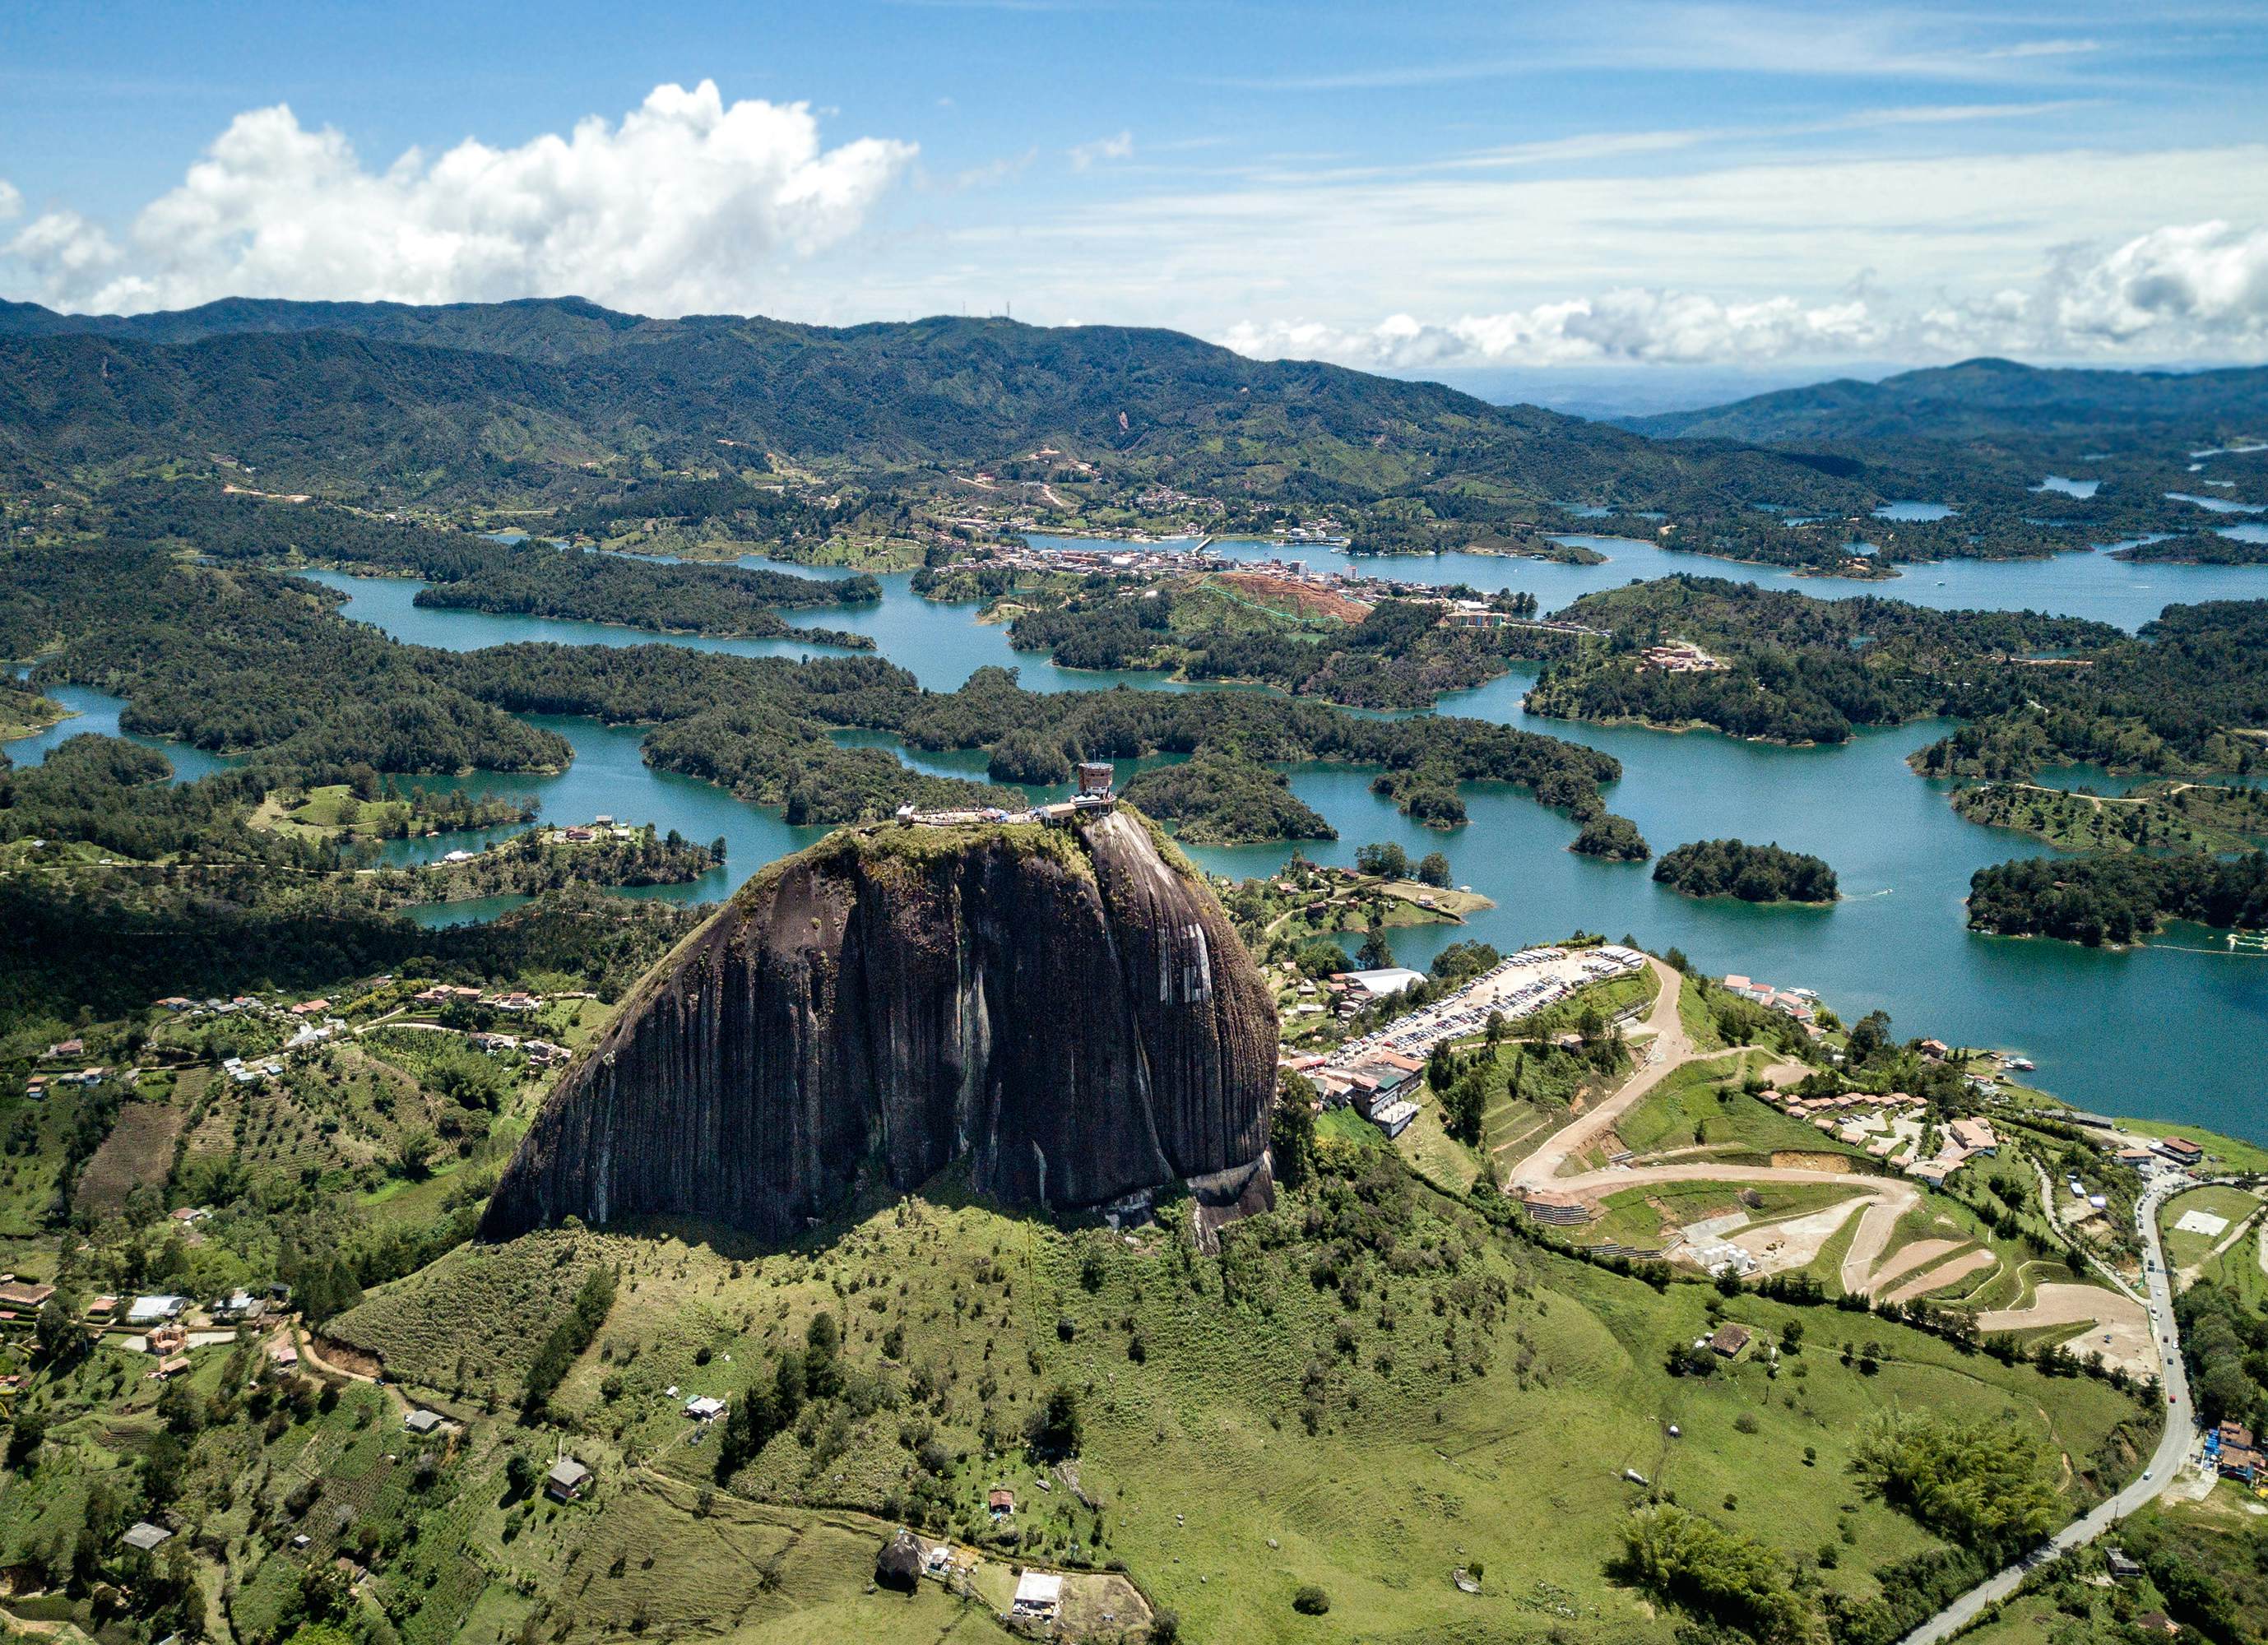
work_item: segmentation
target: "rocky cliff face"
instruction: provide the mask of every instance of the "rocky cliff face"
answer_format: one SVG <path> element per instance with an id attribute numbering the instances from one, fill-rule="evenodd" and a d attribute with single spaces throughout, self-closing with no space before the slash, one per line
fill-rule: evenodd
<path id="1" fill-rule="evenodd" d="M 643 981 L 609 1032 L 563 1076 L 501 1180 L 482 1231 L 499 1239 L 574 1215 L 591 1223 L 650 1215 L 713 1220 L 784 1238 L 876 1181 L 909 1188 L 965 1155 L 977 1190 L 1010 1202 L 1078 1208 L 1189 1177 L 1208 1176 L 1210 1194 L 1250 1193 L 1249 1172 L 1263 1172 L 1278 1039 L 1273 1004 L 1217 903 L 1197 879 L 1165 860 L 1141 820 L 1121 809 L 1051 832 L 1035 826 L 846 830 L 761 874 Z"/>

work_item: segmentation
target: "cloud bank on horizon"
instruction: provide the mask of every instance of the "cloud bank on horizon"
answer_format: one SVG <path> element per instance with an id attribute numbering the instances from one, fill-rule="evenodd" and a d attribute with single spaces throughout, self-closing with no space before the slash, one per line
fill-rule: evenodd
<path id="1" fill-rule="evenodd" d="M 512 147 L 468 140 L 372 165 L 335 128 L 308 126 L 284 103 L 238 114 L 180 179 L 114 230 L 62 204 L 32 210 L 18 178 L 0 178 L 0 289 L 71 311 L 133 312 L 238 296 L 434 303 L 574 294 L 642 314 L 761 311 L 832 320 L 957 306 L 929 258 L 941 244 L 996 288 L 1037 290 L 1020 312 L 1179 327 L 1258 357 L 1311 357 L 1402 373 L 1499 366 L 1927 360 L 1990 352 L 2058 359 L 2225 361 L 2268 356 L 2268 208 L 2257 148 L 2213 151 L 2188 193 L 2261 212 L 2180 217 L 2165 156 L 2002 158 L 1992 187 L 1948 184 L 1982 173 L 1962 158 L 1869 173 L 1835 165 L 1507 180 L 1500 173 L 1561 158 L 1625 165 L 1719 134 L 1662 134 L 1488 151 L 1404 173 L 1284 162 L 1234 169 L 1210 193 L 1177 173 L 1010 234 L 973 218 L 886 232 L 884 214 L 912 204 L 950 214 L 971 187 L 1020 178 L 1035 155 L 943 181 L 924 177 L 916 141 L 863 136 L 828 146 L 809 104 L 726 99 L 706 81 L 659 85 L 616 122 L 594 115 Z M 1298 247 L 1303 279 L 1238 280 L 1211 248 L 1312 218 L 1350 231 Z M 1083 187 L 1145 150 L 1127 129 L 1061 151 Z M 1910 110 L 1896 125 L 2008 118 L 2010 105 Z M 1988 199 L 1992 188 L 2038 191 L 2029 213 Z M 2082 197 L 2101 206 L 2064 239 Z M 1144 268 L 1141 244 L 1167 246 Z"/>
<path id="2" fill-rule="evenodd" d="M 1876 295 L 1810 305 L 1786 294 L 1742 302 L 1664 288 L 1624 288 L 1519 310 L 1431 322 L 1401 312 L 1365 329 L 1347 330 L 1318 322 L 1239 323 L 1219 340 L 1252 356 L 1315 358 L 1395 372 L 1500 365 L 1642 364 L 1745 364 L 1816 358 L 1932 359 L 1989 353 L 2056 357 L 2242 357 L 2268 348 L 2268 229 L 2241 230 L 2223 221 L 2160 227 L 2109 248 L 2066 247 L 2036 285 L 1910 307 Z"/>

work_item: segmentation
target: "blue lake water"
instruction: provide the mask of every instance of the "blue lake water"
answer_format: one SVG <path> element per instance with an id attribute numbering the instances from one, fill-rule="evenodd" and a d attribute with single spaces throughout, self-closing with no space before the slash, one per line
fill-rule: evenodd
<path id="1" fill-rule="evenodd" d="M 2246 503 L 2228 499 L 2183 493 L 2169 492 L 2165 495 L 2169 500 L 2182 501 L 2215 513 L 2268 514 L 2268 504 Z"/>
<path id="2" fill-rule="evenodd" d="M 1818 988 L 1838 1012 L 1889 1010 L 1900 1033 L 2017 1048 L 2038 1060 L 2043 1085 L 2084 1107 L 2180 1119 L 2268 1141 L 2268 1084 L 2257 1074 L 2257 1047 L 2268 1032 L 2268 959 L 2228 955 L 2210 932 L 2183 927 L 2125 954 L 1979 936 L 1964 929 L 1961 903 L 1977 867 L 2044 850 L 2035 841 L 1965 824 L 1903 760 L 1947 728 L 1929 723 L 1863 733 L 1841 748 L 1788 749 L 1695 735 L 1529 719 L 1520 701 L 1532 676 L 1525 669 L 1438 706 L 1598 746 L 1624 762 L 1609 803 L 1637 821 L 1658 851 L 1697 838 L 1736 835 L 1819 853 L 1839 870 L 1845 900 L 1830 909 L 1774 909 L 1684 899 L 1654 885 L 1646 867 L 1601 863 L 1567 852 L 1573 826 L 1506 786 L 1469 788 L 1469 825 L 1447 834 L 1419 827 L 1369 791 L 1369 771 L 1320 765 L 1292 771 L 1293 789 L 1339 828 L 1339 841 L 1304 848 L 1315 859 L 1344 863 L 1372 839 L 1448 854 L 1455 878 L 1498 900 L 1469 924 L 1395 933 L 1398 958 L 1422 966 L 1445 944 L 1470 936 L 1509 947 L 1584 928 L 1684 951 L 1702 967 Z M 1674 571 L 1700 571 L 1823 595 L 1872 591 L 1926 604 L 2058 610 L 2136 627 L 2172 600 L 2257 597 L 2268 589 L 2261 569 L 2134 565 L 2094 553 L 2021 562 L 1952 562 L 1885 584 L 1852 584 L 1693 558 L 1628 539 L 1587 539 L 1611 558 L 1597 567 L 1461 554 L 1359 562 L 1358 569 L 1413 580 L 1531 590 L 1549 610 L 1588 590 Z M 427 786 L 533 797 L 548 821 L 582 821 L 601 812 L 726 843 L 727 864 L 696 885 L 644 892 L 681 901 L 716 899 L 770 860 L 821 836 L 699 782 L 654 771 L 640 760 L 641 731 L 574 718 L 537 717 L 572 743 L 578 757 L 564 774 L 421 779 Z M 884 577 L 880 604 L 796 613 L 796 622 L 866 632 L 931 689 L 953 689 L 984 663 L 1016 667 L 1027 685 L 1050 690 L 1158 683 L 1155 676 L 1086 674 L 1011 652 L 1002 627 L 976 623 L 973 608 L 919 600 L 902 574 Z M 416 607 L 414 582 L 316 576 L 347 596 L 346 614 L 416 643 L 460 650 L 528 639 L 614 645 L 665 643 L 753 655 L 827 654 L 799 641 L 666 641 L 603 626 Z M 115 701 L 63 687 L 81 716 L 8 748 L 20 760 L 78 730 L 114 729 Z M 1237 876 L 1274 869 L 1288 846 L 1193 849 L 1204 866 Z M 1332 549 L 1229 542 L 1225 555 L 1350 564 Z M 909 755 L 924 770 L 982 777 L 981 753 Z M 423 861 L 478 836 L 393 843 L 390 860 Z M 494 916 L 503 902 L 428 911 L 435 923 Z M 2050 779 L 2112 788 L 2078 768 Z M 842 740 L 896 746 L 886 735 L 843 732 Z M 191 764 L 210 758 L 158 744 Z"/>
<path id="3" fill-rule="evenodd" d="M 2045 477 L 2042 483 L 2032 488 L 2037 492 L 2056 492 L 2083 499 L 2094 496 L 2102 482 L 2094 479 L 2075 479 L 2051 474 Z"/>
<path id="4" fill-rule="evenodd" d="M 1923 522 L 1940 520 L 1953 517 L 1956 511 L 1949 505 L 1937 503 L 1916 501 L 1895 501 L 1874 510 L 1874 517 L 1886 520 Z"/>

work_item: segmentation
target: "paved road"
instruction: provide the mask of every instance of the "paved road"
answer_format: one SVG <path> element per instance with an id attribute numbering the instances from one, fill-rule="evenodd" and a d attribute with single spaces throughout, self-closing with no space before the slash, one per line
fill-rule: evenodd
<path id="1" fill-rule="evenodd" d="M 2141 1476 L 2086 1516 L 2065 1527 L 2025 1561 L 1996 1574 L 1908 1635 L 1903 1645 L 1937 1645 L 1972 1622 L 1984 1609 L 2011 1595 L 2031 1568 L 2095 1540 L 2113 1525 L 2162 1493 L 2186 1463 L 2196 1439 L 2190 1395 L 2174 1327 L 2170 1281 L 2158 1234 L 2157 1210 L 2161 1201 L 2190 1184 L 2181 1181 L 2153 1185 L 2139 1201 L 2147 1298 L 2154 1318 L 2154 1339 L 2161 1357 L 2161 1374 L 2164 1390 L 2172 1399 L 2161 1443 Z"/>

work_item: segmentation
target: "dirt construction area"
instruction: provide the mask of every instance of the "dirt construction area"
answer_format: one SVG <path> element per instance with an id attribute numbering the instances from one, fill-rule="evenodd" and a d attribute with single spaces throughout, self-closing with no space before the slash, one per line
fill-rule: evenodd
<path id="1" fill-rule="evenodd" d="M 2066 1342 L 2070 1351 L 2080 1355 L 2099 1351 L 2107 1362 L 2121 1364 L 2140 1375 L 2155 1374 L 2160 1358 L 2152 1342 L 2150 1324 L 2144 1306 L 2125 1295 L 2104 1288 L 2069 1283 L 2039 1284 L 2029 1308 L 1987 1311 L 1977 1316 L 1977 1326 L 1983 1333 L 2023 1331 L 2087 1322 L 2094 1327 Z"/>
<path id="2" fill-rule="evenodd" d="M 1729 1229 L 1715 1234 L 1717 1243 L 1739 1248 L 1755 1260 L 1755 1276 L 1766 1276 L 1801 1269 L 1815 1259 L 1830 1240 L 1868 1203 L 1863 1197 L 1854 1196 L 1852 1200 L 1810 1213 L 1752 1227 Z"/>

